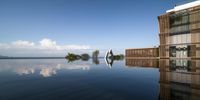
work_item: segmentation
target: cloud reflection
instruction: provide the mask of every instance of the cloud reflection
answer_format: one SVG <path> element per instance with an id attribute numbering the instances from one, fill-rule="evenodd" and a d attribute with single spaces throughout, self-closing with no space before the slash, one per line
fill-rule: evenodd
<path id="1" fill-rule="evenodd" d="M 26 67 L 19 67 L 21 68 L 17 68 L 16 71 L 17 74 L 22 75 L 33 74 L 35 71 L 35 69 Z"/>
<path id="2" fill-rule="evenodd" d="M 36 74 L 40 75 L 44 77 L 50 77 L 57 74 L 59 70 L 90 70 L 90 64 L 86 62 L 72 63 L 67 63 L 63 60 L 64 61 L 60 60 L 52 61 L 45 60 L 33 63 L 33 62 L 26 60 L 19 60 L 16 62 L 17 61 L 6 63 L 2 62 L 2 66 L 4 66 L 5 67 L 0 67 L 0 71 L 4 71 L 8 70 L 12 72 L 15 72 L 16 74 L 23 75 Z"/>
<path id="3" fill-rule="evenodd" d="M 57 64 L 55 67 L 53 66 L 42 67 L 40 70 L 40 75 L 42 75 L 44 77 L 48 77 L 52 76 L 56 74 L 58 70 L 68 69 L 72 70 L 77 69 L 84 70 L 88 70 L 91 68 L 89 67 L 91 66 L 87 65 L 82 64 L 84 65 L 78 64 L 73 64 L 67 65 Z"/>
<path id="4" fill-rule="evenodd" d="M 42 68 L 40 72 L 40 74 L 44 77 L 49 77 L 55 74 L 56 74 L 56 70 L 52 68 Z"/>

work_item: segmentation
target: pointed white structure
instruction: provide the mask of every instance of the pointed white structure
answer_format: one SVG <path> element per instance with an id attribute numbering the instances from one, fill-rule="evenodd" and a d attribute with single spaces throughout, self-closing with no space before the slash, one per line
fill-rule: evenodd
<path id="1" fill-rule="evenodd" d="M 107 51 L 105 55 L 104 59 L 106 63 L 109 68 L 112 68 L 113 60 L 114 59 L 109 59 L 110 55 L 112 58 L 113 54 L 112 49 L 111 49 Z"/>

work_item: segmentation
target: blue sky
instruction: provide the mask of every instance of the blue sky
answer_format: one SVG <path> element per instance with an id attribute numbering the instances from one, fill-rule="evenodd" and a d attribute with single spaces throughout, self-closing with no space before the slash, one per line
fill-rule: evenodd
<path id="1" fill-rule="evenodd" d="M 184 1 L 185 0 L 0 0 L 0 55 L 27 56 L 36 56 L 42 54 L 35 53 L 34 50 L 44 49 L 41 45 L 45 45 L 49 48 L 44 51 L 54 48 L 54 49 L 63 48 L 62 50 L 74 51 L 81 52 L 83 47 L 83 52 L 90 51 L 94 49 L 106 50 L 112 48 L 119 51 L 123 52 L 125 48 L 132 48 L 151 47 L 159 45 L 158 30 L 158 25 L 157 16 L 161 14 L 165 13 L 166 10 L 173 8 L 176 3 Z M 27 54 L 23 53 L 26 47 L 31 48 L 35 48 L 26 53 Z M 42 40 L 47 40 L 44 44 L 40 44 Z M 17 49 L 16 53 L 11 53 L 14 49 Z M 17 47 L 21 47 L 21 46 L 25 48 L 14 48 Z M 62 53 L 57 55 L 60 56 L 64 53 Z M 17 51 L 22 52 L 17 54 Z M 51 56 L 56 56 L 56 54 L 55 54 Z"/>

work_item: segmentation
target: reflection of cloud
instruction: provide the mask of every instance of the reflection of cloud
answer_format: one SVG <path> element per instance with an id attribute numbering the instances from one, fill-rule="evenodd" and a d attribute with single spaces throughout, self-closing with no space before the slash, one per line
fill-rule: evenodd
<path id="1" fill-rule="evenodd" d="M 52 66 L 42 67 L 40 71 L 40 74 L 44 77 L 49 77 L 56 74 L 58 70 L 67 69 L 73 70 L 77 69 L 88 70 L 90 69 L 90 66 L 88 65 L 83 65 L 85 64 L 81 65 L 73 64 L 67 65 L 57 64 L 56 66 Z"/>
<path id="2" fill-rule="evenodd" d="M 21 67 L 17 69 L 16 68 L 16 73 L 20 74 L 20 75 L 33 74 L 35 71 L 35 69 L 26 67 Z"/>
<path id="3" fill-rule="evenodd" d="M 87 65 L 82 64 L 84 65 L 79 64 L 81 65 L 75 64 L 70 64 L 70 66 L 67 66 L 63 69 L 76 69 L 89 70 L 91 68 L 89 67 L 91 66 Z"/>
<path id="4" fill-rule="evenodd" d="M 22 62 L 21 61 L 12 63 L 12 62 L 7 63 L 1 62 L 1 66 L 5 66 L 4 67 L 0 67 L 0 71 L 8 70 L 12 70 L 11 71 L 16 73 L 20 75 L 37 74 L 39 74 L 43 76 L 44 77 L 49 77 L 55 75 L 60 70 L 88 70 L 90 69 L 90 65 L 89 64 L 84 62 L 78 63 L 66 63 L 64 59 L 61 63 L 59 60 L 59 62 L 48 60 L 44 60 L 44 62 L 39 62 L 35 63 L 31 62 L 33 60 L 30 60 L 30 63 L 29 60 L 27 60 Z"/>
<path id="5" fill-rule="evenodd" d="M 40 74 L 44 77 L 49 77 L 55 74 L 56 74 L 56 70 L 52 68 L 42 68 L 40 72 Z"/>

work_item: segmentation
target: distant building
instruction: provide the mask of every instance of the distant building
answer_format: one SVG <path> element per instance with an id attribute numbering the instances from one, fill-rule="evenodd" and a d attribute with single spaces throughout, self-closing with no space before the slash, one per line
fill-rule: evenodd
<path id="1" fill-rule="evenodd" d="M 159 50 L 156 46 L 155 48 L 147 48 L 133 49 L 126 49 L 125 54 L 127 59 L 130 59 L 128 58 L 133 59 L 148 59 L 146 58 L 151 59 L 157 59 L 159 56 Z"/>
<path id="2" fill-rule="evenodd" d="M 177 58 L 189 58 L 196 59 L 196 58 L 200 59 L 200 0 L 198 0 L 189 3 L 177 6 L 170 10 L 166 11 L 166 13 L 162 15 L 158 16 L 159 26 L 159 32 L 160 42 L 159 51 L 158 49 L 159 54 L 155 54 L 154 52 L 158 52 L 152 48 L 134 49 L 126 49 L 126 58 L 138 58 L 136 57 L 150 58 L 158 56 L 158 58 L 162 59 Z M 153 51 L 153 52 L 150 51 L 154 50 Z"/>

